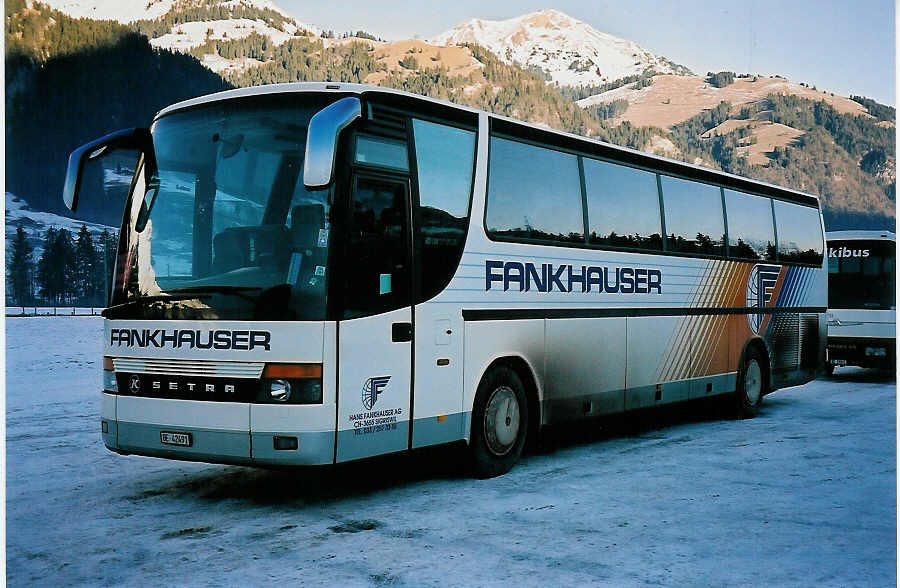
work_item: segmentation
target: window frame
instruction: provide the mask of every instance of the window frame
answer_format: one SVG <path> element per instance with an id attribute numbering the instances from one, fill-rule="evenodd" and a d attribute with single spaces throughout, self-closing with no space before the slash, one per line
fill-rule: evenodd
<path id="1" fill-rule="evenodd" d="M 482 220 L 482 227 L 489 240 L 497 242 L 506 242 L 577 248 L 585 248 L 588 236 L 587 231 L 588 222 L 586 209 L 584 205 L 586 197 L 584 187 L 585 183 L 581 155 L 577 152 L 558 148 L 544 144 L 496 133 L 489 133 L 488 140 L 485 192 L 485 202 Z M 487 218 L 489 203 L 491 151 L 492 152 L 491 140 L 495 137 L 539 148 L 575 156 L 579 177 L 579 181 L 581 193 L 579 198 L 582 208 L 582 243 L 544 239 L 536 239 L 525 237 L 513 237 L 498 235 L 492 232 L 487 225 Z"/>

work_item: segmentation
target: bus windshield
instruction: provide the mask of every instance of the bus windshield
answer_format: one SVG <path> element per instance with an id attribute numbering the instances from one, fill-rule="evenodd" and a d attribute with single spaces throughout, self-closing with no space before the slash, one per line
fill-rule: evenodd
<path id="1" fill-rule="evenodd" d="M 157 171 L 145 182 L 146 165 L 141 168 L 123 225 L 123 239 L 110 318 L 262 319 L 267 320 L 324 320 L 325 314 L 330 202 L 330 190 L 307 191 L 302 180 L 307 128 L 311 116 L 337 97 L 292 95 L 222 101 L 162 116 L 152 128 Z"/>
<path id="2" fill-rule="evenodd" d="M 847 240 L 843 241 L 830 240 L 828 244 L 829 262 L 829 308 L 838 309 L 878 309 L 885 310 L 895 308 L 895 257 L 894 242 L 890 241 Z"/>

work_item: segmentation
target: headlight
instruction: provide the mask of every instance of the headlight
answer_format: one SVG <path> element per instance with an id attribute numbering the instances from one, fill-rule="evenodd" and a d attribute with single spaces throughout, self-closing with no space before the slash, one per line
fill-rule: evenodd
<path id="1" fill-rule="evenodd" d="M 264 369 L 262 382 L 255 401 L 261 403 L 310 404 L 322 404 L 323 400 L 322 383 L 322 364 L 302 364 L 268 363 Z"/>
<path id="2" fill-rule="evenodd" d="M 292 390 L 291 383 L 285 380 L 277 379 L 269 381 L 269 396 L 271 400 L 282 402 L 286 402 L 290 399 Z"/>

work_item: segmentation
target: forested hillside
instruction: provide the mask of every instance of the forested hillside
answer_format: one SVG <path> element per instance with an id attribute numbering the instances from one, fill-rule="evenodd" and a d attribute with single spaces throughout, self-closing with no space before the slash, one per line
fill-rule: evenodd
<path id="1" fill-rule="evenodd" d="M 699 159 L 729 172 L 787 186 L 819 195 L 824 204 L 826 227 L 831 230 L 862 228 L 892 228 L 894 224 L 896 164 L 895 157 L 895 130 L 893 125 L 882 126 L 877 118 L 840 113 L 825 103 L 788 95 L 773 94 L 751 106 L 738 109 L 725 102 L 671 128 L 670 137 L 686 159 Z M 776 147 L 769 153 L 764 165 L 752 165 L 746 152 L 755 142 L 754 131 L 772 123 L 802 131 L 790 144 Z M 730 120 L 735 130 L 704 137 L 711 129 L 724 128 Z M 886 112 L 887 107 L 871 101 L 868 107 Z"/>
<path id="2" fill-rule="evenodd" d="M 62 212 L 61 192 L 68 154 L 86 141 L 121 128 L 147 125 L 156 111 L 176 101 L 228 88 L 228 84 L 204 67 L 192 56 L 152 49 L 145 36 L 117 23 L 75 19 L 37 5 L 37 9 L 11 13 L 16 3 L 7 3 L 7 39 L 11 29 L 20 31 L 19 42 L 6 45 L 6 190 L 24 198 L 34 209 Z M 92 209 L 86 201 L 83 217 L 115 226 L 119 224 L 122 210 L 112 205 L 106 210 Z"/>

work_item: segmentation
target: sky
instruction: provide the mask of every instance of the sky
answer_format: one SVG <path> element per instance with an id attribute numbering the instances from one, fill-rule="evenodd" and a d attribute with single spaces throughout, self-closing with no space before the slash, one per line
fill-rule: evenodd
<path id="1" fill-rule="evenodd" d="M 434 3 L 404 0 L 355 0 L 313 3 L 302 0 L 276 0 L 276 4 L 300 21 L 338 32 L 361 29 L 389 40 L 417 37 L 427 39 L 471 18 L 501 20 L 544 8 L 554 8 L 608 33 L 634 41 L 649 50 L 690 68 L 697 74 L 721 70 L 768 75 L 776 74 L 843 95 L 864 95 L 890 105 L 895 105 L 895 8 L 892 0 L 821 1 L 811 0 L 772 1 L 682 0 L 673 2 L 658 0 L 611 0 L 569 1 L 495 0 L 489 3 L 475 0 L 453 0 Z"/>

